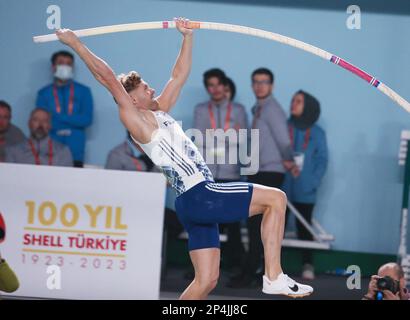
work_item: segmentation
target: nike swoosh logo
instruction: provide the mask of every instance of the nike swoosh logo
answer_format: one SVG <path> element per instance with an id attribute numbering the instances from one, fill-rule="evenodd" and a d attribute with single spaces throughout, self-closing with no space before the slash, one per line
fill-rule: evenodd
<path id="1" fill-rule="evenodd" d="M 296 284 L 292 287 L 290 287 L 288 288 L 294 292 L 297 292 L 299 289 L 297 285 Z"/>

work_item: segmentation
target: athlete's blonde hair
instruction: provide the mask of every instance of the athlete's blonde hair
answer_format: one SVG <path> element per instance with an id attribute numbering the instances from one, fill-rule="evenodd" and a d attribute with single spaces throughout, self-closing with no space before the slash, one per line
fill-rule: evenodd
<path id="1" fill-rule="evenodd" d="M 128 93 L 137 88 L 138 86 L 141 82 L 141 76 L 135 71 L 131 71 L 127 74 L 122 74 L 118 75 L 118 80 L 120 81 L 124 88 Z"/>

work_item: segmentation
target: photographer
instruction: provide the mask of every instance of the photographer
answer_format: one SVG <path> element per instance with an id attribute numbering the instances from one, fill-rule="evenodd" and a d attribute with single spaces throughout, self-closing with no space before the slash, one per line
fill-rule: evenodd
<path id="1" fill-rule="evenodd" d="M 399 264 L 395 263 L 388 263 L 381 266 L 378 271 L 378 274 L 371 277 L 367 294 L 363 298 L 363 300 L 410 300 L 410 296 L 408 291 L 406 288 L 406 282 L 403 270 Z"/>

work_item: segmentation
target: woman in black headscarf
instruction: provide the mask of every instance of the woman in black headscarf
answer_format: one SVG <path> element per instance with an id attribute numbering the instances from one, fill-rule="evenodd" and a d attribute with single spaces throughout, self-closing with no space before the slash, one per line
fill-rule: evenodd
<path id="1" fill-rule="evenodd" d="M 317 99 L 305 91 L 299 90 L 293 96 L 290 109 L 291 116 L 288 122 L 289 133 L 294 153 L 295 165 L 285 177 L 284 190 L 287 194 L 288 198 L 308 222 L 311 223 L 313 210 L 315 205 L 317 192 L 327 167 L 328 155 L 325 132 L 316 123 L 320 114 L 320 104 Z M 304 263 L 302 276 L 306 279 L 314 279 L 314 273 L 311 252 L 308 250 L 303 250 L 303 263 Z M 302 240 L 313 240 L 312 236 L 306 228 L 297 220 L 297 228 L 298 238 Z"/>

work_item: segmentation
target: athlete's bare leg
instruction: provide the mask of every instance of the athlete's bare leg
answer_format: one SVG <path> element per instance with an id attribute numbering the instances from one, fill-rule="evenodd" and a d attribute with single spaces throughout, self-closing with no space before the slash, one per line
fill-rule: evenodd
<path id="1" fill-rule="evenodd" d="M 261 236 L 264 248 L 265 266 L 265 275 L 271 280 L 275 280 L 280 273 L 282 273 L 281 262 L 281 246 L 284 233 L 285 218 L 287 201 L 286 194 L 279 189 L 265 186 L 257 184 L 253 184 L 253 193 L 251 202 L 249 215 L 251 216 L 259 214 L 263 214 L 261 226 Z"/>
<path id="2" fill-rule="evenodd" d="M 220 255 L 220 249 L 216 248 L 207 248 L 189 251 L 195 272 L 195 278 L 182 294 L 180 297 L 181 300 L 206 299 L 208 295 L 215 287 L 219 277 Z"/>

